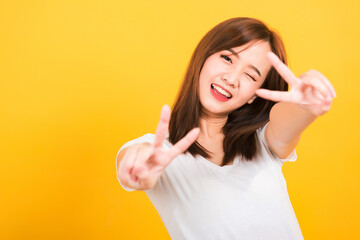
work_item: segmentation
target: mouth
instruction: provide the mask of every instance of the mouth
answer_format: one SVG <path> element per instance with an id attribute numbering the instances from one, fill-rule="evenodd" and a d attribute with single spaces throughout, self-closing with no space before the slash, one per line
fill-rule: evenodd
<path id="1" fill-rule="evenodd" d="M 232 98 L 232 94 L 224 89 L 218 85 L 212 83 L 211 86 L 212 91 L 218 96 L 228 100 Z"/>

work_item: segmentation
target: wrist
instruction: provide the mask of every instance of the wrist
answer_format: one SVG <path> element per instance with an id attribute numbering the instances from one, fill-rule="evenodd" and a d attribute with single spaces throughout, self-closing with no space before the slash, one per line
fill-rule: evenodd
<path id="1" fill-rule="evenodd" d="M 303 112 L 303 114 L 308 116 L 308 118 L 313 118 L 314 120 L 318 117 L 324 114 L 325 112 L 319 107 L 312 105 L 296 104 L 297 108 L 301 111 Z"/>

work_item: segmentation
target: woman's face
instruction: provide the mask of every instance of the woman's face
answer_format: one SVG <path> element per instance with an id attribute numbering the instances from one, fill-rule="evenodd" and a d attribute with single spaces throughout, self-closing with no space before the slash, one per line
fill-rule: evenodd
<path id="1" fill-rule="evenodd" d="M 247 103 L 251 103 L 255 98 L 255 90 L 260 88 L 266 77 L 268 72 L 271 68 L 271 64 L 267 57 L 266 53 L 271 51 L 270 43 L 264 41 L 259 41 L 255 42 L 250 42 L 244 45 L 233 48 L 234 54 L 230 50 L 223 50 L 212 55 L 207 58 L 200 73 L 199 82 L 199 94 L 202 110 L 207 116 L 226 116 L 234 110 Z"/>

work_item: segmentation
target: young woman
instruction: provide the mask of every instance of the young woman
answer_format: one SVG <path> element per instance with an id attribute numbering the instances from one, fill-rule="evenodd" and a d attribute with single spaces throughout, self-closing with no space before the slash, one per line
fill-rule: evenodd
<path id="1" fill-rule="evenodd" d="M 289 198 L 285 180 L 282 173 L 283 162 L 296 160 L 295 147 L 299 141 L 301 134 L 316 118 L 329 110 L 336 91 L 327 78 L 316 70 L 310 70 L 297 78 L 288 67 L 284 46 L 278 34 L 270 29 L 261 21 L 250 18 L 231 18 L 217 25 L 204 36 L 194 51 L 182 85 L 172 110 L 166 105 L 162 107 L 160 120 L 155 134 L 148 133 L 123 145 L 117 155 L 117 176 L 122 187 L 128 191 L 143 190 L 155 206 L 172 239 L 304 239 Z"/>

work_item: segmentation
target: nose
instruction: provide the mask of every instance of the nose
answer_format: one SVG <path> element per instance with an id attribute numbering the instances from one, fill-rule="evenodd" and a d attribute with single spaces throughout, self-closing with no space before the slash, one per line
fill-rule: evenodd
<path id="1" fill-rule="evenodd" d="M 222 80 L 228 84 L 226 85 L 228 85 L 235 88 L 238 87 L 239 81 L 238 76 L 239 75 L 233 72 L 227 72 L 229 73 L 224 73 L 222 76 Z"/>

